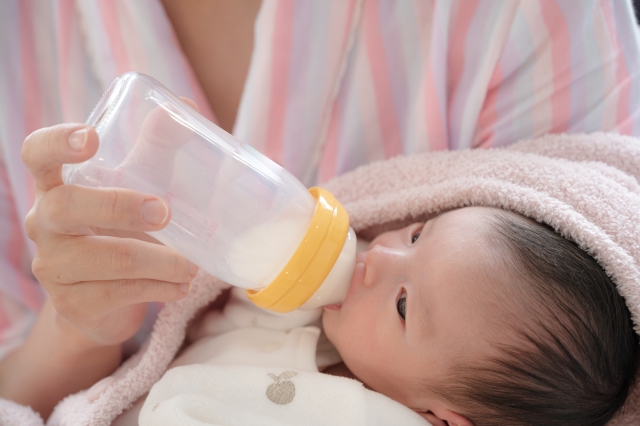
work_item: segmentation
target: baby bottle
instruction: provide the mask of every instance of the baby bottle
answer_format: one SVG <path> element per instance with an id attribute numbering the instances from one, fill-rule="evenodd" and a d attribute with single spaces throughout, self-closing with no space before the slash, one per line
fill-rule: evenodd
<path id="1" fill-rule="evenodd" d="M 64 165 L 63 173 L 65 183 L 97 187 L 122 187 L 157 196 L 169 203 L 172 212 L 170 222 L 164 229 L 149 234 L 188 259 L 210 274 L 232 285 L 247 289 L 247 295 L 256 305 L 277 312 L 287 312 L 297 309 L 305 310 L 342 301 L 346 295 L 354 268 L 356 239 L 345 210 L 329 191 L 316 187 L 308 189 L 291 174 L 255 150 L 213 124 L 151 77 L 137 73 L 125 73 L 114 81 L 86 122 L 95 127 L 100 139 L 100 146 L 94 157 L 84 163 Z"/>

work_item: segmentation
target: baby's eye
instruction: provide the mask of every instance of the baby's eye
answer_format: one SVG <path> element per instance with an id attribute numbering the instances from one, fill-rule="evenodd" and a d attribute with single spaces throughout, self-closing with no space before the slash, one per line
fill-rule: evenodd
<path id="1" fill-rule="evenodd" d="M 397 304 L 397 311 L 400 316 L 403 320 L 405 320 L 406 312 L 406 292 L 407 291 L 403 290 L 400 297 L 397 301 L 396 306 Z"/>
<path id="2" fill-rule="evenodd" d="M 419 237 L 421 233 L 421 230 L 418 230 L 417 232 L 412 235 L 411 242 L 412 244 L 416 242 Z"/>

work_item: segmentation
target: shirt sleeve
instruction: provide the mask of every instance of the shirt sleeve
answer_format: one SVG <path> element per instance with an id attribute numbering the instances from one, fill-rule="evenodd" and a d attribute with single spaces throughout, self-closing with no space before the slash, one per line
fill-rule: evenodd
<path id="1" fill-rule="evenodd" d="M 631 3 L 626 0 L 594 0 L 586 1 L 557 0 L 551 1 L 521 2 L 488 86 L 487 93 L 478 121 L 473 141 L 473 147 L 503 146 L 524 138 L 532 138 L 546 133 L 610 131 L 633 135 L 640 135 L 640 94 L 638 30 Z"/>

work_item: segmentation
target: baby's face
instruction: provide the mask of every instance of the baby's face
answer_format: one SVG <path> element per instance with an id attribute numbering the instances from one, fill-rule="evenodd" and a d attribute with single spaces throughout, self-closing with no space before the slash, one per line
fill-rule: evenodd
<path id="1" fill-rule="evenodd" d="M 370 387 L 419 412 L 431 411 L 437 402 L 425 392 L 425 384 L 442 378 L 453 362 L 460 363 L 488 354 L 502 330 L 505 297 L 500 285 L 495 283 L 495 256 L 487 247 L 487 216 L 492 210 L 485 208 L 471 207 L 447 212 L 425 222 L 383 234 L 372 241 L 367 251 L 358 254 L 356 266 L 348 294 L 342 305 L 325 307 L 323 323 L 328 338 L 335 345 L 351 372 Z"/>

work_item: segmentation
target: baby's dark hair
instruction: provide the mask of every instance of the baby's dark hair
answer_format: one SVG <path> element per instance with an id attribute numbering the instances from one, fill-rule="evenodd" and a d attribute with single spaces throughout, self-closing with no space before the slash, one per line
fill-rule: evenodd
<path id="1" fill-rule="evenodd" d="M 489 244 L 503 248 L 495 250 L 509 274 L 509 279 L 525 297 L 524 318 L 513 320 L 508 326 L 516 337 L 515 344 L 500 344 L 495 355 L 488 360 L 480 360 L 469 365 L 452 367 L 446 378 L 436 386 L 435 393 L 449 401 L 477 426 L 573 425 L 588 426 L 605 425 L 623 405 L 634 383 L 638 364 L 639 342 L 633 327 L 630 312 L 612 280 L 598 263 L 574 243 L 556 233 L 552 228 L 516 214 L 496 209 L 489 217 Z"/>

